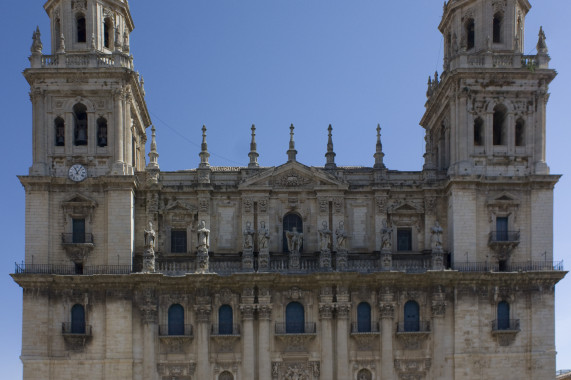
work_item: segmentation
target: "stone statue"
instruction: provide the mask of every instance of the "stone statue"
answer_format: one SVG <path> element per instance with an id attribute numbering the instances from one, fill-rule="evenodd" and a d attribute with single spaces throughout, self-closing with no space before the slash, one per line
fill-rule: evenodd
<path id="1" fill-rule="evenodd" d="M 432 236 L 431 237 L 431 247 L 433 251 L 441 251 L 442 249 L 442 238 L 443 230 L 437 220 L 434 225 L 431 229 Z"/>
<path id="2" fill-rule="evenodd" d="M 293 226 L 291 231 L 287 231 L 286 234 L 287 242 L 289 251 L 292 252 L 299 252 L 301 247 L 303 243 L 303 233 L 297 232 L 297 227 Z"/>
<path id="3" fill-rule="evenodd" d="M 267 249 L 269 244 L 270 235 L 269 231 L 266 227 L 264 222 L 263 221 L 260 223 L 260 227 L 258 231 L 258 246 L 259 250 Z"/>
<path id="4" fill-rule="evenodd" d="M 318 230 L 320 239 L 320 247 L 321 251 L 330 251 L 331 249 L 331 242 L 332 232 L 329 230 L 328 225 L 326 221 L 322 221 L 322 229 Z"/>
<path id="5" fill-rule="evenodd" d="M 148 230 L 144 230 L 145 241 L 145 245 L 146 249 L 154 250 L 155 246 L 156 233 L 155 232 L 153 228 L 153 225 L 151 221 L 149 221 L 149 228 Z"/>
<path id="6" fill-rule="evenodd" d="M 199 227 L 197 231 L 198 239 L 198 251 L 204 252 L 208 252 L 209 248 L 209 239 L 210 231 L 206 227 L 205 221 L 203 220 L 199 223 Z"/>
<path id="7" fill-rule="evenodd" d="M 251 223 L 248 221 L 246 224 L 246 228 L 243 234 L 244 238 L 243 246 L 244 250 L 252 250 L 253 248 L 253 241 L 254 231 L 251 227 Z"/>
<path id="8" fill-rule="evenodd" d="M 339 223 L 339 227 L 337 228 L 335 232 L 336 242 L 336 247 L 338 251 L 345 251 L 346 249 L 346 237 L 347 237 L 346 233 L 344 229 L 344 223 L 345 222 L 341 221 Z"/>
<path id="9" fill-rule="evenodd" d="M 383 226 L 381 230 L 382 239 L 381 240 L 381 250 L 391 251 L 392 249 L 392 228 L 387 225 L 387 221 L 385 218 L 383 221 Z"/>

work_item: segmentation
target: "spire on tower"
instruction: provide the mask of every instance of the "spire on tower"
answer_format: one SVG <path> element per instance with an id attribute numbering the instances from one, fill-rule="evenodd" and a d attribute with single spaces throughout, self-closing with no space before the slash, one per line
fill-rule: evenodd
<path id="1" fill-rule="evenodd" d="M 290 136 L 289 149 L 287 152 L 288 158 L 288 162 L 295 162 L 296 160 L 297 151 L 295 150 L 294 133 L 294 126 L 295 125 L 291 124 L 290 129 Z"/>
<path id="2" fill-rule="evenodd" d="M 36 30 L 33 34 L 33 43 L 31 47 L 31 52 L 34 53 L 42 53 L 43 45 L 41 41 L 41 34 L 39 28 L 39 26 L 37 26 Z"/>
<path id="3" fill-rule="evenodd" d="M 203 125 L 202 130 L 202 138 L 201 151 L 199 154 L 201 160 L 199 166 L 199 168 L 209 168 L 210 166 L 208 159 L 210 155 L 208 151 L 206 139 L 206 133 L 207 129 L 206 129 L 205 125 Z"/>
<path id="4" fill-rule="evenodd" d="M 259 155 L 257 152 L 257 145 L 255 139 L 255 134 L 256 128 L 254 124 L 252 124 L 251 131 L 252 131 L 251 136 L 250 151 L 248 155 L 250 159 L 250 161 L 248 165 L 249 168 L 255 168 L 259 167 L 258 160 Z"/>
<path id="5" fill-rule="evenodd" d="M 335 154 L 333 149 L 332 132 L 332 128 L 331 124 L 329 124 L 328 129 L 328 134 L 327 153 L 325 154 L 326 160 L 325 169 L 334 169 L 337 167 L 335 163 L 335 158 L 336 154 Z"/>
<path id="6" fill-rule="evenodd" d="M 381 133 L 381 129 L 380 124 L 378 124 L 376 129 L 377 131 L 377 135 L 376 152 L 374 155 L 375 161 L 374 168 L 378 169 L 382 169 L 386 168 L 383 161 L 384 155 L 383 150 L 382 152 Z"/>
<path id="7" fill-rule="evenodd" d="M 159 155 L 157 151 L 156 136 L 156 130 L 154 125 L 153 125 L 151 131 L 152 129 L 152 137 L 150 147 L 150 151 L 148 155 L 150 160 L 147 166 L 147 170 L 159 170 L 158 159 Z"/>
<path id="8" fill-rule="evenodd" d="M 548 53 L 548 50 L 546 42 L 546 37 L 544 32 L 542 26 L 540 26 L 539 36 L 538 41 L 536 46 L 538 54 L 545 55 Z"/>

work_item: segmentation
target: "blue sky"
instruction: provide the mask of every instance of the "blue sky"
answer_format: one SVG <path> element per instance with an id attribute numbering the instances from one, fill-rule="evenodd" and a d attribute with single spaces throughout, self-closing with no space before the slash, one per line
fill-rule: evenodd
<path id="1" fill-rule="evenodd" d="M 418 125 L 424 109 L 427 76 L 442 68 L 442 38 L 437 28 L 442 12 L 442 1 L 318 0 L 229 0 L 157 1 L 142 0 L 131 4 L 135 26 L 131 46 L 136 68 L 144 76 L 148 107 L 157 130 L 161 170 L 176 170 L 197 167 L 202 123 L 208 127 L 208 141 L 212 165 L 230 166 L 247 165 L 251 124 L 256 123 L 259 160 L 263 166 L 279 165 L 286 162 L 290 124 L 294 123 L 298 160 L 306 165 L 324 165 L 328 123 L 332 123 L 337 165 L 373 165 L 376 123 L 381 123 L 386 164 L 390 169 L 421 170 L 424 150 L 423 129 Z M 6 16 L 0 26 L 3 53 L 0 62 L 0 108 L 2 112 L 4 175 L 1 187 L 4 213 L 0 227 L 4 235 L 0 283 L 0 319 L 4 327 L 0 349 L 0 362 L 5 380 L 20 378 L 21 289 L 7 276 L 24 256 L 24 191 L 15 175 L 26 174 L 31 163 L 31 108 L 28 95 L 29 88 L 21 73 L 27 67 L 32 32 L 38 24 L 43 34 L 44 52 L 49 52 L 49 21 L 41 0 L 0 1 L 0 13 Z M 571 150 L 566 143 L 571 141 L 569 108 L 571 104 L 571 51 L 569 47 L 571 2 L 563 0 L 531 0 L 533 7 L 526 21 L 526 53 L 533 53 L 540 24 L 544 26 L 554 68 L 560 73 L 550 88 L 551 96 L 548 108 L 548 161 L 553 173 L 568 175 Z M 571 291 L 571 280 L 565 278 L 557 288 L 557 330 L 558 368 L 571 368 L 571 306 L 564 296 Z M 565 175 L 555 190 L 555 259 L 568 259 L 571 243 L 565 239 L 571 207 L 571 181 Z"/>

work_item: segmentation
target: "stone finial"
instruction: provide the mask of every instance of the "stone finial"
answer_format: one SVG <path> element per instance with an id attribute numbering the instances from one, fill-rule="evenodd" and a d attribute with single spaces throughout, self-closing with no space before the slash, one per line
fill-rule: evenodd
<path id="1" fill-rule="evenodd" d="M 540 28 L 538 41 L 536 46 L 538 54 L 545 55 L 548 53 L 548 50 L 546 42 L 546 37 L 544 32 L 542 26 Z"/>
<path id="2" fill-rule="evenodd" d="M 439 84 L 439 76 L 438 71 L 435 71 L 434 78 L 434 83 L 433 81 L 434 86 L 438 86 Z"/>
<path id="3" fill-rule="evenodd" d="M 202 138 L 201 151 L 199 154 L 201 160 L 199 166 L 199 168 L 206 168 L 210 167 L 208 160 L 210 156 L 209 152 L 208 151 L 206 139 L 206 133 L 207 129 L 206 129 L 205 125 L 203 125 L 202 130 Z"/>
<path id="4" fill-rule="evenodd" d="M 115 49 L 116 51 L 120 51 L 122 50 L 121 35 L 119 27 L 116 27 L 115 30 Z"/>
<path id="5" fill-rule="evenodd" d="M 147 166 L 147 169 L 158 170 L 159 170 L 158 159 L 159 155 L 157 151 L 156 136 L 156 130 L 154 124 L 151 129 L 152 131 L 152 135 L 150 147 L 150 151 L 148 155 L 150 160 Z"/>
<path id="6" fill-rule="evenodd" d="M 296 160 L 297 151 L 295 150 L 294 131 L 295 127 L 292 123 L 290 126 L 290 136 L 289 149 L 287 152 L 288 158 L 288 162 L 295 162 Z"/>
<path id="7" fill-rule="evenodd" d="M 59 47 L 57 53 L 61 54 L 65 53 L 66 48 L 65 47 L 65 38 L 63 33 L 61 33 L 59 40 Z"/>
<path id="8" fill-rule="evenodd" d="M 429 75 L 427 85 L 427 90 L 426 94 L 427 98 L 430 98 L 432 96 L 433 92 L 432 78 Z"/>
<path id="9" fill-rule="evenodd" d="M 337 167 L 335 163 L 335 158 L 336 154 L 335 154 L 333 149 L 332 132 L 332 126 L 333 125 L 329 124 L 328 129 L 328 134 L 327 153 L 325 154 L 326 160 L 325 169 L 334 169 Z"/>
<path id="10" fill-rule="evenodd" d="M 143 96 L 143 98 L 146 94 L 144 86 L 145 82 L 143 77 L 141 75 L 140 80 L 141 91 Z"/>
<path id="11" fill-rule="evenodd" d="M 123 35 L 123 48 L 126 53 L 129 53 L 130 49 L 129 42 L 129 36 L 127 32 L 125 31 Z"/>
<path id="12" fill-rule="evenodd" d="M 41 35 L 40 31 L 38 25 L 36 29 L 34 32 L 32 37 L 33 41 L 31 48 L 31 52 L 34 53 L 42 53 L 43 45 L 41 41 Z"/>
<path id="13" fill-rule="evenodd" d="M 255 135 L 256 128 L 254 124 L 252 124 L 251 131 L 251 136 L 250 151 L 248 155 L 250 159 L 250 161 L 248 165 L 249 168 L 255 168 L 259 167 L 258 160 L 259 155 L 257 152 L 257 145 L 255 139 Z"/>
<path id="14" fill-rule="evenodd" d="M 384 155 L 382 148 L 381 135 L 381 128 L 379 123 L 377 126 L 377 135 L 376 152 L 374 155 L 375 161 L 374 168 L 377 169 L 382 169 L 386 168 L 383 161 Z"/>

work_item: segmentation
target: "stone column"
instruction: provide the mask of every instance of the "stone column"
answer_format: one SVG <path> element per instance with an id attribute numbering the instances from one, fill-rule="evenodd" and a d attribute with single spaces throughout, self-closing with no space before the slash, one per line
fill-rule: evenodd
<path id="1" fill-rule="evenodd" d="M 114 141 L 115 161 L 113 167 L 112 174 L 117 175 L 124 174 L 124 151 L 125 147 L 124 136 L 124 125 L 123 104 L 126 95 L 123 89 L 117 89 L 114 93 L 115 124 L 113 129 L 114 131 Z"/>
<path id="2" fill-rule="evenodd" d="M 393 301 L 393 295 L 387 291 L 381 295 L 381 300 L 379 304 L 381 323 L 381 379 L 394 379 L 394 361 L 393 346 L 394 324 L 393 325 L 395 307 Z"/>
<path id="3" fill-rule="evenodd" d="M 35 89 L 30 92 L 30 98 L 32 102 L 33 118 L 33 166 L 30 174 L 35 175 L 46 175 L 46 152 L 47 154 L 46 133 L 49 137 L 49 129 L 47 131 L 44 126 L 45 116 L 45 106 L 44 108 L 45 99 L 44 90 Z M 66 145 L 70 145 L 71 138 L 66 132 Z M 48 128 L 53 127 L 53 120 L 48 121 Z"/>
<path id="4" fill-rule="evenodd" d="M 445 294 L 440 286 L 438 287 L 433 295 L 431 310 L 432 312 L 432 319 L 433 355 L 432 359 L 433 367 L 433 373 L 432 377 L 436 379 L 449 378 L 452 376 L 452 372 L 447 370 L 446 361 L 446 354 L 449 350 L 446 346 L 446 342 L 447 330 L 445 326 L 445 317 L 446 307 Z"/>
<path id="5" fill-rule="evenodd" d="M 207 379 L 211 378 L 209 356 L 209 331 L 211 316 L 211 305 L 201 304 L 194 306 L 196 317 L 197 326 L 196 331 L 196 348 L 198 346 L 196 358 L 197 359 L 196 378 L 201 379 Z"/>
<path id="6" fill-rule="evenodd" d="M 333 356 L 333 350 L 334 344 L 332 339 L 333 335 L 332 322 L 332 315 L 334 307 L 333 303 L 319 303 L 319 314 L 321 322 L 321 375 L 323 379 L 333 379 L 334 370 L 333 365 L 334 361 Z"/>
<path id="7" fill-rule="evenodd" d="M 259 370 L 258 377 L 260 379 L 271 379 L 271 359 L 270 355 L 271 323 L 272 304 L 259 304 L 258 307 L 259 333 L 259 341 L 258 366 Z"/>
<path id="8" fill-rule="evenodd" d="M 242 340 L 243 344 L 242 356 L 243 379 L 255 379 L 255 360 L 254 329 L 253 323 L 255 306 L 252 304 L 241 304 L 240 308 L 242 315 Z"/>
<path id="9" fill-rule="evenodd" d="M 349 319 L 351 307 L 351 304 L 347 302 L 338 303 L 336 308 L 337 312 L 337 354 L 336 358 L 337 366 L 337 379 L 339 380 L 350 379 L 349 356 L 348 344 L 349 328 Z"/>
<path id="10" fill-rule="evenodd" d="M 139 307 L 141 314 L 141 320 L 143 324 L 143 380 L 157 380 L 156 356 L 157 358 L 155 342 L 158 334 L 157 327 L 158 316 L 157 307 L 157 300 L 152 289 L 143 289 L 139 295 Z"/>

